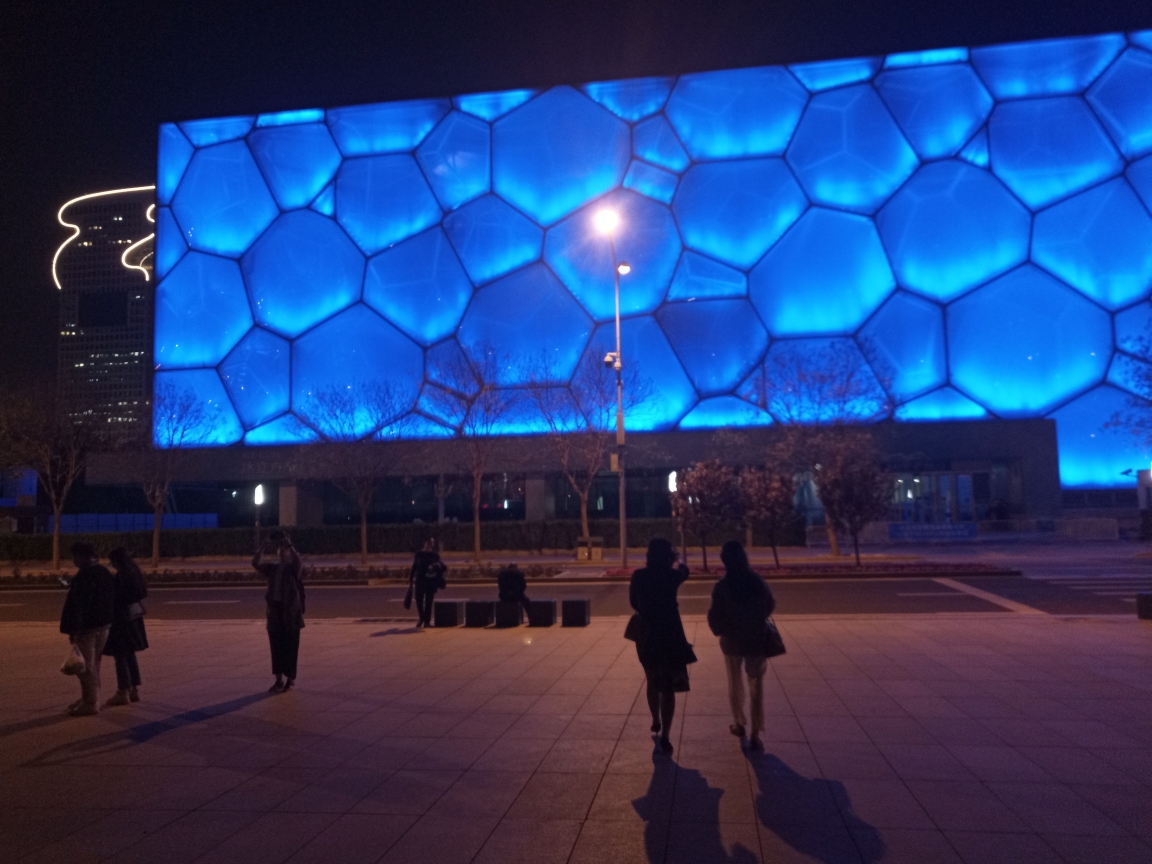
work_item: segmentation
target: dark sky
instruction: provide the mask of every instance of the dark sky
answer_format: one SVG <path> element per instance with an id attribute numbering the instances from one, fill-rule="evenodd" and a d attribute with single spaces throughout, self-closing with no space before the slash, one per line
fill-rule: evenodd
<path id="1" fill-rule="evenodd" d="M 52 252 L 68 234 L 53 218 L 61 203 L 81 193 L 154 182 L 156 125 L 167 120 L 422 97 L 739 66 L 758 65 L 1152 27 L 1152 5 L 1145 0 L 773 0 L 617 0 L 484 2 L 480 0 L 341 3 L 334 0 L 220 0 L 125 2 L 114 0 L 5 0 L 0 5 L 0 364 L 0 383 L 54 370 L 57 303 L 49 269 Z"/>

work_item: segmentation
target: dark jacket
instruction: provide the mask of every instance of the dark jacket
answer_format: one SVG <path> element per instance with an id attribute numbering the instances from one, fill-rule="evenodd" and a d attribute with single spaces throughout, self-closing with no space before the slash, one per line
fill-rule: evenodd
<path id="1" fill-rule="evenodd" d="M 499 599 L 505 602 L 520 602 L 525 595 L 527 586 L 526 579 L 522 571 L 515 567 L 508 567 L 499 571 L 497 576 Z"/>
<path id="2" fill-rule="evenodd" d="M 132 617 L 129 608 L 147 598 L 148 593 L 145 579 L 139 568 L 134 565 L 115 573 L 115 604 L 112 625 L 102 654 L 109 656 L 145 650 L 148 646 L 143 616 Z"/>
<path id="3" fill-rule="evenodd" d="M 112 625 L 115 602 L 115 581 L 110 571 L 100 564 L 92 564 L 81 568 L 71 582 L 61 615 L 60 632 L 71 636 Z"/>
<path id="4" fill-rule="evenodd" d="M 443 567 L 439 554 L 434 551 L 419 550 L 415 554 L 413 563 L 410 572 L 410 580 L 422 580 L 426 583 L 426 587 L 440 587 L 429 583 L 439 583 L 443 576 Z"/>
<path id="5" fill-rule="evenodd" d="M 681 566 L 675 569 L 642 568 L 633 573 L 630 584 L 630 602 L 641 622 L 640 632 L 636 644 L 640 662 L 646 667 L 667 667 L 695 662 L 696 658 L 687 640 L 680 616 L 677 598 L 678 587 L 688 578 L 688 568 Z"/>
<path id="6" fill-rule="evenodd" d="M 281 563 L 277 557 L 270 561 L 264 561 L 262 553 L 254 561 L 254 566 L 269 583 L 265 596 L 269 621 L 275 617 L 282 627 L 301 629 L 305 626 L 303 616 L 305 609 L 305 590 L 302 578 L 302 563 L 298 555 L 294 553 L 288 563 Z"/>
<path id="7" fill-rule="evenodd" d="M 743 574 L 727 574 L 715 584 L 712 594 L 712 602 L 708 614 L 709 627 L 715 635 L 720 636 L 720 646 L 723 653 L 731 656 L 763 656 L 765 652 L 766 621 L 775 609 L 775 600 L 769 587 L 758 574 L 749 571 Z"/>

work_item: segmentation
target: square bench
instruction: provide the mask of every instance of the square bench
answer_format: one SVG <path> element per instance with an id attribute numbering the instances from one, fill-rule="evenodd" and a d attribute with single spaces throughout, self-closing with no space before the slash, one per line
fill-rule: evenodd
<path id="1" fill-rule="evenodd" d="M 496 601 L 494 605 L 494 611 L 495 627 L 500 628 L 520 627 L 523 621 L 523 607 L 520 602 L 502 601 Z"/>
<path id="2" fill-rule="evenodd" d="M 465 601 L 464 626 L 470 628 L 482 628 L 491 625 L 494 619 L 494 601 L 470 601 Z"/>
<path id="3" fill-rule="evenodd" d="M 1152 619 L 1152 593 L 1137 593 L 1137 612 L 1138 618 L 1148 620 Z"/>
<path id="4" fill-rule="evenodd" d="M 590 623 L 590 598 L 571 598 L 562 600 L 561 609 L 561 621 L 563 627 L 585 627 Z"/>
<path id="5" fill-rule="evenodd" d="M 543 599 L 541 600 L 529 600 L 528 618 L 528 627 L 550 627 L 555 624 L 557 616 L 557 601 L 553 599 Z"/>
<path id="6" fill-rule="evenodd" d="M 433 606 L 433 626 L 438 628 L 445 627 L 460 627 L 464 622 L 465 600 L 435 600 Z"/>

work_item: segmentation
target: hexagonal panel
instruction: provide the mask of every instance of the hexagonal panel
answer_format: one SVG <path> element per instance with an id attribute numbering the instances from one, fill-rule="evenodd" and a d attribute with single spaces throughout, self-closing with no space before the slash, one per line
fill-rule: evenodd
<path id="1" fill-rule="evenodd" d="M 1152 390 L 1149 386 L 1152 381 L 1152 364 L 1146 359 L 1141 359 L 1118 351 L 1113 355 L 1108 371 L 1107 382 L 1133 395 L 1146 399 L 1152 395 Z M 1141 352 L 1141 358 L 1148 357 L 1145 353 Z"/>
<path id="2" fill-rule="evenodd" d="M 1129 49 L 1099 79 L 1088 91 L 1087 98 L 1123 154 L 1130 159 L 1152 151 L 1152 62 L 1152 53 L 1138 49 Z"/>
<path id="3" fill-rule="evenodd" d="M 621 354 L 626 376 L 640 388 L 645 398 L 637 400 L 635 394 L 625 393 L 626 407 L 625 423 L 627 431 L 651 431 L 672 428 L 697 401 L 697 394 L 657 321 L 652 316 L 642 316 L 621 321 Z M 616 349 L 614 323 L 605 323 L 596 328 L 582 362 L 599 363 L 606 353 Z"/>
<path id="4" fill-rule="evenodd" d="M 748 299 L 726 299 L 664 304 L 658 311 L 656 317 L 698 392 L 703 396 L 716 395 L 731 391 L 759 361 L 768 345 L 768 335 Z"/>
<path id="5" fill-rule="evenodd" d="M 807 200 L 785 163 L 777 158 L 698 164 L 685 172 L 673 202 L 673 209 L 686 245 L 741 269 L 746 269 L 756 263 L 796 220 L 807 206 Z"/>
<path id="6" fill-rule="evenodd" d="M 1025 265 L 954 302 L 948 309 L 947 326 L 952 383 L 964 392 L 1002 417 L 1031 416 L 1048 409 L 1103 379 L 1111 355 L 1112 329 L 1108 314 L 1071 289 L 1032 265 Z"/>
<path id="7" fill-rule="evenodd" d="M 336 211 L 339 222 L 364 252 L 371 255 L 440 221 L 441 210 L 413 157 L 405 154 L 346 160 L 340 170 L 336 183 Z"/>
<path id="8" fill-rule="evenodd" d="M 477 291 L 460 327 L 457 338 L 473 362 L 482 363 L 486 352 L 495 351 L 499 365 L 498 382 L 501 386 L 517 386 L 531 381 L 563 383 L 569 379 L 591 333 L 592 322 L 567 290 L 543 264 L 534 264 L 501 279 Z"/>
<path id="9" fill-rule="evenodd" d="M 811 208 L 750 273 L 750 297 L 773 336 L 809 334 L 847 333 L 856 329 L 884 300 L 896 285 L 873 222 L 865 217 L 819 208 Z"/>
<path id="10" fill-rule="evenodd" d="M 629 129 L 624 122 L 574 89 L 565 86 L 551 89 L 493 124 L 493 188 L 499 195 L 544 226 L 552 223 L 619 184 L 624 176 L 630 157 Z"/>
<path id="11" fill-rule="evenodd" d="M 156 278 L 163 278 L 179 261 L 188 250 L 180 228 L 167 207 L 159 207 L 156 212 L 156 232 L 154 265 Z"/>
<path id="12" fill-rule="evenodd" d="M 1114 413 L 1129 410 L 1130 396 L 1110 386 L 1100 386 L 1049 415 L 1056 420 L 1061 486 L 1077 488 L 1130 486 L 1134 472 L 1148 466 L 1152 451 L 1141 439 L 1126 430 L 1103 428 Z"/>
<path id="13" fill-rule="evenodd" d="M 877 78 L 876 86 L 882 98 L 917 154 L 923 159 L 935 159 L 956 154 L 986 120 L 993 107 L 993 100 L 971 68 L 963 63 L 886 71 Z"/>
<path id="14" fill-rule="evenodd" d="M 623 181 L 623 186 L 665 204 L 670 204 L 674 197 L 678 182 L 678 178 L 675 174 L 656 167 L 640 160 L 633 160 Z"/>
<path id="15" fill-rule="evenodd" d="M 1116 348 L 1141 356 L 1152 355 L 1152 303 L 1142 302 L 1114 315 Z"/>
<path id="16" fill-rule="evenodd" d="M 1152 30 L 1131 31 L 1128 36 L 1132 44 L 1147 49 L 1152 50 Z"/>
<path id="17" fill-rule="evenodd" d="M 167 205 L 175 192 L 194 153 L 193 147 L 176 124 L 167 123 L 160 126 L 159 136 L 156 193 L 158 205 Z"/>
<path id="18" fill-rule="evenodd" d="M 681 251 L 679 237 L 670 210 L 652 200 L 628 190 L 619 190 L 561 221 L 546 233 L 543 258 L 594 319 L 605 320 L 615 315 L 614 266 L 609 238 L 595 229 L 593 216 L 602 208 L 611 208 L 619 214 L 620 222 L 615 234 L 616 261 L 629 263 L 632 271 L 620 277 L 621 314 L 628 315 L 653 311 L 663 299 Z"/>
<path id="19" fill-rule="evenodd" d="M 691 251 L 685 251 L 682 256 L 674 275 L 667 296 L 667 300 L 688 300 L 745 297 L 748 292 L 746 276 L 741 272 Z"/>
<path id="20" fill-rule="evenodd" d="M 324 122 L 325 114 L 323 109 L 300 109 L 262 114 L 258 115 L 256 121 L 256 128 Z"/>
<path id="21" fill-rule="evenodd" d="M 479 285 L 512 271 L 540 257 L 543 244 L 543 232 L 538 226 L 495 195 L 487 195 L 448 215 L 444 220 L 443 227 L 473 282 Z"/>
<path id="22" fill-rule="evenodd" d="M 326 216 L 333 217 L 335 214 L 335 188 L 334 184 L 329 184 L 319 193 L 310 205 L 311 209 Z"/>
<path id="23" fill-rule="evenodd" d="M 250 116 L 237 116 L 235 117 L 213 118 L 181 122 L 179 127 L 195 147 L 204 147 L 242 138 L 252 129 L 255 118 Z"/>
<path id="24" fill-rule="evenodd" d="M 894 412 L 894 419 L 905 422 L 955 420 L 974 420 L 988 418 L 988 411 L 951 387 L 943 387 L 897 407 Z"/>
<path id="25" fill-rule="evenodd" d="M 418 413 L 413 413 L 401 420 L 402 432 L 402 437 L 412 439 L 437 439 L 454 437 L 454 431 L 446 426 Z"/>
<path id="26" fill-rule="evenodd" d="M 884 69 L 962 63 L 968 61 L 969 55 L 968 49 L 964 47 L 954 47 L 890 54 L 884 58 Z"/>
<path id="27" fill-rule="evenodd" d="M 250 429 L 288 411 L 290 400 L 290 346 L 288 341 L 256 326 L 230 353 L 220 365 L 219 372 L 243 425 Z"/>
<path id="28" fill-rule="evenodd" d="M 474 94 L 456 97 L 454 101 L 457 108 L 464 112 L 488 121 L 493 121 L 523 104 L 533 97 L 536 91 L 526 89 Z"/>
<path id="29" fill-rule="evenodd" d="M 1031 218 L 1028 212 L 992 174 L 958 160 L 924 165 L 877 215 L 876 222 L 900 284 L 931 297 L 946 301 L 1027 259 Z"/>
<path id="30" fill-rule="evenodd" d="M 986 127 L 978 131 L 973 137 L 959 152 L 958 157 L 980 168 L 987 168 L 990 160 L 987 131 Z"/>
<path id="31" fill-rule="evenodd" d="M 814 95 L 785 157 L 813 202 L 865 213 L 873 213 L 912 173 L 919 163 L 916 156 L 872 86 L 858 85 Z"/>
<path id="32" fill-rule="evenodd" d="M 773 420 L 768 413 L 746 401 L 734 396 L 721 396 L 702 400 L 680 421 L 679 428 L 683 430 L 752 427 L 772 425 Z"/>
<path id="33" fill-rule="evenodd" d="M 808 97 L 807 92 L 792 75 L 780 67 L 763 67 L 701 73 L 681 76 L 664 110 L 691 155 L 698 159 L 729 159 L 742 156 L 779 155 L 787 147 Z"/>
<path id="34" fill-rule="evenodd" d="M 360 299 L 365 263 L 363 256 L 334 221 L 311 210 L 300 210 L 282 214 L 244 256 L 241 265 L 257 321 L 264 326 L 290 338 L 297 336 Z"/>
<path id="35" fill-rule="evenodd" d="M 243 429 L 217 372 L 213 369 L 193 369 L 178 371 L 157 371 L 154 376 L 155 393 L 164 388 L 171 388 L 178 393 L 191 395 L 202 410 L 203 423 L 195 429 L 189 430 L 188 439 L 194 440 L 196 447 L 226 446 L 236 443 L 243 435 Z"/>
<path id="36" fill-rule="evenodd" d="M 364 301 L 418 342 L 427 345 L 451 335 L 455 330 L 473 293 L 473 287 L 442 230 L 438 227 L 407 240 L 370 259 L 364 284 Z"/>
<path id="37" fill-rule="evenodd" d="M 657 112 L 663 107 L 668 98 L 674 79 L 653 77 L 587 84 L 583 89 L 588 96 L 626 121 L 637 121 Z"/>
<path id="38" fill-rule="evenodd" d="M 428 349 L 426 353 L 426 377 L 429 382 L 433 382 L 446 390 L 468 395 L 476 392 L 478 385 L 475 379 L 474 371 L 456 339 L 450 339 Z"/>
<path id="39" fill-rule="evenodd" d="M 326 127 L 322 123 L 276 126 L 258 129 L 250 136 L 249 145 L 280 207 L 286 209 L 306 207 L 332 179 L 340 165 L 342 157 Z"/>
<path id="40" fill-rule="evenodd" d="M 1143 201 L 1146 207 L 1152 209 L 1152 155 L 1129 164 L 1126 173 L 1127 178 Z"/>
<path id="41" fill-rule="evenodd" d="M 220 362 L 252 326 L 252 317 L 239 266 L 235 261 L 190 251 L 157 286 L 156 295 L 154 358 L 157 368 L 212 366 Z"/>
<path id="42" fill-rule="evenodd" d="M 375 392 L 390 392 L 393 396 L 391 407 L 398 413 L 408 410 L 415 401 L 423 376 L 423 351 L 405 335 L 363 304 L 357 304 L 315 328 L 295 341 L 292 348 L 292 405 L 294 413 L 322 431 L 331 427 L 331 412 L 320 407 L 327 394 L 339 390 L 350 391 L 366 401 L 355 406 L 353 416 L 341 419 L 357 436 L 367 435 L 377 427 L 380 413 L 371 403 Z"/>
<path id="43" fill-rule="evenodd" d="M 488 191 L 490 167 L 490 131 L 487 123 L 459 112 L 449 114 L 421 145 L 416 154 L 417 159 L 442 206 L 449 211 Z"/>
<path id="44" fill-rule="evenodd" d="M 898 401 L 907 400 L 945 383 L 948 374 L 942 309 L 935 304 L 899 291 L 889 299 L 858 334 L 858 340 L 873 369 Z"/>
<path id="45" fill-rule="evenodd" d="M 870 80 L 881 67 L 882 59 L 867 57 L 826 61 L 790 65 L 789 69 L 810 91 L 815 92 Z"/>
<path id="46" fill-rule="evenodd" d="M 242 140 L 205 148 L 196 152 L 172 201 L 172 210 L 183 230 L 190 246 L 194 249 L 230 256 L 240 256 L 280 212 L 250 152 Z"/>
<path id="47" fill-rule="evenodd" d="M 1037 209 L 1122 171 L 1123 163 L 1105 132 L 1080 97 L 1051 97 L 1002 103 L 995 108 L 989 122 L 990 147 L 993 171 L 1031 208 Z"/>
<path id="48" fill-rule="evenodd" d="M 689 157 L 665 117 L 657 115 L 636 125 L 633 131 L 633 152 L 636 157 L 674 172 L 682 171 L 689 166 Z"/>
<path id="49" fill-rule="evenodd" d="M 1124 178 L 1118 178 L 1072 197 L 1036 215 L 1033 239 L 1032 256 L 1035 262 L 1111 310 L 1128 305 L 1145 296 L 1152 285 L 1152 219 Z"/>
<path id="50" fill-rule="evenodd" d="M 247 432 L 244 437 L 244 444 L 255 446 L 284 445 L 311 443 L 319 440 L 319 436 L 314 429 L 306 425 L 293 414 L 286 414 Z"/>
<path id="51" fill-rule="evenodd" d="M 997 99 L 1012 99 L 1034 96 L 1077 93 L 1085 89 L 1115 58 L 1125 46 L 1125 38 L 1119 34 L 1043 40 L 973 49 L 970 60 Z"/>
<path id="52" fill-rule="evenodd" d="M 356 156 L 407 151 L 416 147 L 450 109 L 449 100 L 414 100 L 331 109 L 327 113 L 327 121 L 338 146 L 345 156 Z"/>

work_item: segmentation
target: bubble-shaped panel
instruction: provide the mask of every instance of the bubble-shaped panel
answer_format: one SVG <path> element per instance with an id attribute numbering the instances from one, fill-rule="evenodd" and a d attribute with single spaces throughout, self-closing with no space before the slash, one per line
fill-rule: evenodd
<path id="1" fill-rule="evenodd" d="M 667 300 L 688 300 L 745 297 L 748 292 L 746 276 L 741 272 L 691 251 L 685 251 L 682 256 L 675 273 L 667 295 Z"/>
<path id="2" fill-rule="evenodd" d="M 1129 164 L 1126 173 L 1127 178 L 1143 201 L 1146 207 L 1152 210 L 1152 155 Z"/>
<path id="3" fill-rule="evenodd" d="M 467 395 L 473 395 L 478 388 L 474 370 L 457 341 L 453 339 L 437 344 L 426 352 L 426 379 L 438 385 L 445 390 Z"/>
<path id="4" fill-rule="evenodd" d="M 1032 265 L 1024 265 L 953 303 L 948 309 L 947 326 L 952 383 L 1000 416 L 1011 417 L 1029 416 L 1048 409 L 1103 379 L 1111 354 L 1112 330 L 1108 314 L 1071 289 Z"/>
<path id="5" fill-rule="evenodd" d="M 633 160 L 623 181 L 624 187 L 666 204 L 671 203 L 677 187 L 678 179 L 676 175 L 639 160 Z"/>
<path id="6" fill-rule="evenodd" d="M 204 147 L 241 138 L 248 134 L 254 123 L 254 116 L 238 116 L 236 117 L 214 118 L 182 122 L 178 125 L 195 147 Z"/>
<path id="7" fill-rule="evenodd" d="M 231 445 L 241 440 L 244 431 L 217 372 L 213 369 L 192 369 L 177 371 L 157 371 L 154 376 L 155 393 L 168 388 L 179 394 L 190 394 L 201 409 L 203 422 L 188 432 L 187 438 L 194 441 L 196 447 L 210 447 Z M 180 395 L 181 401 L 187 397 Z"/>
<path id="8" fill-rule="evenodd" d="M 771 425 L 773 421 L 768 413 L 746 401 L 734 396 L 721 396 L 702 400 L 680 421 L 679 428 L 683 430 L 752 427 Z"/>
<path id="9" fill-rule="evenodd" d="M 290 346 L 288 341 L 256 326 L 241 341 L 220 364 L 219 372 L 243 425 L 249 429 L 258 426 L 287 411 L 290 403 Z"/>
<path id="10" fill-rule="evenodd" d="M 691 155 L 698 159 L 729 159 L 743 156 L 776 155 L 783 153 L 791 138 L 807 100 L 807 90 L 790 74 L 779 66 L 700 73 L 681 76 L 664 110 Z"/>
<path id="11" fill-rule="evenodd" d="M 454 438 L 454 430 L 419 413 L 412 413 L 401 421 L 402 434 L 404 438 L 425 439 Z"/>
<path id="12" fill-rule="evenodd" d="M 486 352 L 495 351 L 499 367 L 496 378 L 501 386 L 523 385 L 530 381 L 562 383 L 569 379 L 593 329 L 591 320 L 555 276 L 543 264 L 534 264 L 501 279 L 477 291 L 460 327 L 458 337 L 469 358 L 478 364 L 483 364 Z"/>
<path id="13" fill-rule="evenodd" d="M 335 189 L 334 184 L 328 184 L 316 197 L 310 206 L 313 210 L 324 215 L 331 217 L 335 215 Z"/>
<path id="14" fill-rule="evenodd" d="M 626 379 L 630 376 L 643 395 L 642 400 L 626 392 L 626 428 L 630 431 L 656 431 L 674 426 L 697 401 L 697 394 L 657 321 L 649 315 L 621 321 L 621 353 Z M 614 351 L 616 346 L 614 324 L 610 322 L 598 326 L 591 339 L 583 362 L 599 363 L 607 352 Z"/>
<path id="15" fill-rule="evenodd" d="M 408 151 L 416 147 L 450 109 L 449 100 L 415 100 L 413 101 L 373 104 L 328 110 L 327 121 L 337 144 L 344 156 L 357 156 Z"/>
<path id="16" fill-rule="evenodd" d="M 249 145 L 280 207 L 286 209 L 306 207 L 332 179 L 341 162 L 341 155 L 324 124 L 281 125 L 258 129 L 250 136 Z"/>
<path id="17" fill-rule="evenodd" d="M 629 190 L 619 190 L 558 223 L 547 232 L 544 248 L 544 259 L 586 310 L 597 320 L 611 319 L 615 315 L 614 264 L 609 238 L 595 229 L 594 216 L 603 206 L 618 211 L 621 221 L 615 235 L 616 261 L 629 262 L 632 271 L 620 277 L 621 314 L 628 315 L 653 311 L 663 299 L 681 251 L 677 230 L 669 209 Z"/>
<path id="18" fill-rule="evenodd" d="M 863 351 L 891 394 L 899 401 L 907 400 L 944 383 L 947 377 L 947 363 L 942 309 L 935 304 L 909 294 L 898 292 L 888 300 L 860 332 L 859 339 Z"/>
<path id="19" fill-rule="evenodd" d="M 1097 81 L 1088 91 L 1087 98 L 1107 128 L 1120 150 L 1130 159 L 1152 151 L 1152 53 L 1138 49 L 1128 49 Z"/>
<path id="20" fill-rule="evenodd" d="M 574 89 L 562 85 L 550 90 L 493 124 L 493 187 L 499 195 L 543 225 L 551 224 L 622 182 L 630 157 L 629 128 L 624 122 Z"/>
<path id="21" fill-rule="evenodd" d="M 1125 46 L 1125 38 L 1118 34 L 1045 40 L 973 49 L 970 60 L 997 99 L 1014 99 L 1023 97 L 1077 93 L 1085 89 L 1115 58 Z"/>
<path id="22" fill-rule="evenodd" d="M 811 208 L 765 257 L 750 274 L 750 297 L 773 336 L 852 332 L 879 306 L 895 287 L 895 281 L 873 222 L 864 217 L 821 208 Z"/>
<path id="23" fill-rule="evenodd" d="M 1105 428 L 1105 424 L 1114 414 L 1131 410 L 1128 395 L 1110 386 L 1100 386 L 1049 415 L 1056 423 L 1061 486 L 1078 488 L 1131 486 L 1135 471 L 1148 466 L 1152 452 L 1146 442 L 1126 429 Z"/>
<path id="24" fill-rule="evenodd" d="M 1072 197 L 1038 214 L 1035 223 L 1032 252 L 1034 261 L 1109 309 L 1117 309 L 1144 297 L 1152 285 L 1152 219 L 1124 178 L 1118 178 Z"/>
<path id="25" fill-rule="evenodd" d="M 370 259 L 364 284 L 364 301 L 418 342 L 427 345 L 451 335 L 455 330 L 473 293 L 473 288 L 442 230 L 438 227 L 407 240 Z"/>
<path id="26" fill-rule="evenodd" d="M 365 264 L 363 256 L 334 221 L 308 209 L 282 214 L 242 258 L 241 265 L 258 323 L 290 338 L 295 337 L 358 300 L 360 296 Z"/>
<path id="27" fill-rule="evenodd" d="M 1027 259 L 1031 218 L 1026 210 L 992 174 L 958 160 L 924 165 L 878 214 L 876 221 L 900 285 L 940 300 L 946 301 Z"/>
<path id="28" fill-rule="evenodd" d="M 464 113 L 454 112 L 447 116 L 418 149 L 416 156 L 442 206 L 447 210 L 454 209 L 489 190 L 490 139 L 489 126 L 485 123 Z"/>
<path id="29" fill-rule="evenodd" d="M 327 434 L 333 434 L 335 412 L 327 396 L 341 389 L 366 396 L 357 405 L 351 417 L 338 417 L 342 425 L 353 429 L 356 436 L 365 436 L 376 429 L 383 414 L 404 413 L 414 404 L 423 375 L 423 351 L 405 335 L 363 304 L 356 304 L 295 340 L 292 349 L 292 406 L 295 414 Z M 376 400 L 375 392 L 387 395 Z"/>
<path id="30" fill-rule="evenodd" d="M 893 413 L 896 420 L 909 422 L 926 421 L 933 422 L 945 420 L 970 420 L 987 419 L 988 413 L 982 406 L 950 387 L 944 387 L 898 406 Z"/>
<path id="31" fill-rule="evenodd" d="M 787 159 L 813 202 L 870 214 L 891 195 L 917 167 L 917 157 L 874 89 L 868 85 L 858 85 L 814 95 L 787 153 Z"/>
<path id="32" fill-rule="evenodd" d="M 168 207 L 159 207 L 156 212 L 156 232 L 154 265 L 156 278 L 163 278 L 179 261 L 188 250 L 181 231 Z"/>
<path id="33" fill-rule="evenodd" d="M 587 84 L 583 89 L 588 96 L 626 121 L 638 121 L 660 110 L 667 101 L 674 79 L 655 77 Z"/>
<path id="34" fill-rule="evenodd" d="M 667 303 L 657 313 L 658 320 L 698 392 L 703 396 L 718 395 L 730 391 L 745 377 L 761 358 L 768 344 L 768 335 L 749 301 L 744 299 L 729 299 Z"/>
<path id="35" fill-rule="evenodd" d="M 954 48 L 931 49 L 923 51 L 906 52 L 888 55 L 884 61 L 884 68 L 886 69 L 945 64 L 966 62 L 969 57 L 968 49 L 963 47 L 952 47 Z"/>
<path id="36" fill-rule="evenodd" d="M 1152 51 L 1152 30 L 1143 30 L 1141 31 L 1135 31 L 1128 34 L 1130 40 L 1133 44 Z"/>
<path id="37" fill-rule="evenodd" d="M 1113 357 L 1109 367 L 1107 382 L 1127 392 L 1145 399 L 1152 395 L 1152 389 L 1148 388 L 1152 380 L 1152 363 L 1117 351 Z"/>
<path id="38" fill-rule="evenodd" d="M 810 91 L 815 92 L 870 80 L 881 67 L 881 59 L 867 57 L 826 61 L 790 65 L 789 69 Z"/>
<path id="39" fill-rule="evenodd" d="M 754 265 L 797 219 L 807 206 L 807 199 L 784 162 L 778 158 L 697 164 L 684 173 L 672 207 L 686 245 L 741 269 Z"/>
<path id="40" fill-rule="evenodd" d="M 1141 356 L 1152 356 L 1152 303 L 1142 302 L 1115 315 L 1115 335 L 1117 348 Z"/>
<path id="41" fill-rule="evenodd" d="M 318 441 L 320 437 L 315 430 L 305 424 L 293 414 L 286 414 L 247 432 L 244 437 L 244 445 L 260 446 L 302 444 Z"/>
<path id="42" fill-rule="evenodd" d="M 665 117 L 657 115 L 636 125 L 633 131 L 633 152 L 636 157 L 675 172 L 680 172 L 689 166 L 689 157 Z"/>
<path id="43" fill-rule="evenodd" d="M 1123 163 L 1104 130 L 1080 97 L 1061 96 L 1001 103 L 994 109 L 988 126 L 993 171 L 1031 208 L 1037 209 L 1122 171 Z"/>
<path id="44" fill-rule="evenodd" d="M 194 152 L 193 147 L 176 124 L 167 123 L 160 126 L 159 137 L 156 193 L 158 205 L 167 205 L 174 194 Z"/>
<path id="45" fill-rule="evenodd" d="M 247 146 L 242 140 L 200 149 L 192 158 L 183 180 L 172 201 L 172 209 L 192 249 L 230 256 L 239 256 L 278 215 L 279 211 Z"/>
<path id="46" fill-rule="evenodd" d="M 258 115 L 255 124 L 257 128 L 300 124 L 307 123 L 319 123 L 324 121 L 325 115 L 323 109 L 299 109 Z"/>
<path id="47" fill-rule="evenodd" d="M 408 155 L 387 155 L 345 161 L 336 180 L 336 211 L 339 222 L 364 252 L 370 255 L 431 226 L 440 220 L 441 210 L 412 156 Z"/>
<path id="48" fill-rule="evenodd" d="M 917 154 L 923 159 L 935 159 L 956 154 L 986 120 L 993 107 L 993 100 L 970 67 L 963 63 L 892 70 L 881 74 L 876 81 L 877 89 Z"/>
<path id="49" fill-rule="evenodd" d="M 443 226 L 473 282 L 479 285 L 512 271 L 540 257 L 543 243 L 543 231 L 530 220 L 495 195 L 486 195 L 446 216 Z"/>
<path id="50" fill-rule="evenodd" d="M 219 363 L 252 326 L 252 317 L 239 266 L 235 261 L 190 251 L 158 285 L 156 291 L 155 336 L 154 358 L 157 368 L 211 366 Z"/>
<path id="51" fill-rule="evenodd" d="M 990 160 L 987 131 L 986 127 L 978 131 L 966 145 L 959 152 L 958 157 L 980 168 L 987 168 Z"/>
<path id="52" fill-rule="evenodd" d="M 526 102 L 536 94 L 534 90 L 521 89 L 505 91 L 465 95 L 455 98 L 456 107 L 462 111 L 487 121 L 495 120 Z"/>

